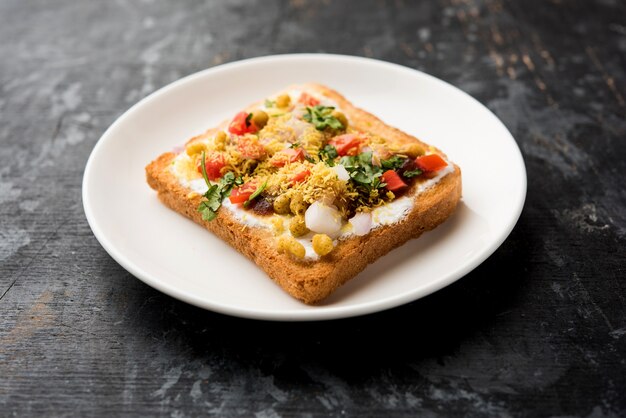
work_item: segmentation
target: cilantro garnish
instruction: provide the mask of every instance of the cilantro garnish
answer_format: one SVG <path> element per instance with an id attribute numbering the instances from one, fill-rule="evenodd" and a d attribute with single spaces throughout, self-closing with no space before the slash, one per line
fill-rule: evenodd
<path id="1" fill-rule="evenodd" d="M 253 116 L 254 115 L 250 112 L 247 116 L 245 120 L 246 127 L 250 127 L 251 125 L 251 120 Z"/>
<path id="2" fill-rule="evenodd" d="M 423 173 L 422 170 L 418 169 L 413 169 L 415 170 L 408 170 L 403 172 L 402 175 L 403 176 L 407 178 L 410 178 L 421 175 Z"/>
<path id="3" fill-rule="evenodd" d="M 248 207 L 256 197 L 258 197 L 265 189 L 267 185 L 267 181 L 266 180 L 263 184 L 258 187 L 257 188 L 250 196 L 244 204 L 244 207 Z"/>
<path id="4" fill-rule="evenodd" d="M 217 211 L 220 207 L 224 198 L 228 196 L 234 186 L 243 184 L 243 180 L 239 177 L 237 177 L 231 172 L 226 173 L 221 179 L 218 184 L 214 184 L 209 181 L 206 171 L 205 162 L 206 160 L 205 151 L 202 151 L 202 160 L 201 169 L 203 177 L 208 188 L 207 192 L 202 196 L 207 200 L 203 200 L 199 205 L 197 209 L 202 215 L 202 219 L 206 221 L 211 221 L 217 217 Z"/>
<path id="5" fill-rule="evenodd" d="M 389 170 L 395 170 L 400 168 L 404 164 L 407 159 L 399 156 L 395 155 L 390 158 L 385 160 L 381 160 L 381 164 L 384 169 Z"/>
<path id="6" fill-rule="evenodd" d="M 205 181 L 205 182 L 210 189 L 212 185 L 208 178 L 206 171 L 206 154 L 204 150 L 203 149 L 201 156 L 202 161 L 201 162 L 201 172 Z"/>
<path id="7" fill-rule="evenodd" d="M 319 151 L 318 156 L 320 160 L 324 162 L 329 166 L 333 166 L 335 165 L 334 161 L 336 157 L 337 159 L 338 153 L 336 148 L 332 145 L 328 144 L 323 149 Z"/>
<path id="8" fill-rule="evenodd" d="M 382 168 L 386 170 L 397 170 L 403 167 L 408 160 L 408 158 L 401 157 L 397 155 L 395 155 L 390 158 L 386 160 L 382 160 L 381 163 Z M 423 172 L 418 168 L 411 169 L 405 169 L 404 171 L 400 170 L 401 175 L 406 178 L 410 178 L 421 175 Z M 416 167 L 412 164 L 407 168 L 411 167 Z"/>
<path id="9" fill-rule="evenodd" d="M 264 104 L 266 108 L 271 108 L 275 106 L 276 105 L 276 101 L 272 100 L 266 99 Z"/>
<path id="10" fill-rule="evenodd" d="M 222 191 L 223 197 L 229 196 L 231 191 L 234 186 L 239 186 L 243 185 L 244 181 L 241 177 L 235 177 L 234 173 L 229 171 L 220 179 L 220 187 Z"/>
<path id="11" fill-rule="evenodd" d="M 368 193 L 375 189 L 381 188 L 385 186 L 385 183 L 381 182 L 381 178 L 383 171 L 380 167 L 372 164 L 372 152 L 365 152 L 355 156 L 345 156 L 341 158 L 340 162 L 346 169 L 350 175 L 351 179 L 357 187 Z"/>
<path id="12" fill-rule="evenodd" d="M 299 148 L 301 146 L 300 142 L 296 142 L 292 143 L 289 147 L 289 148 L 294 149 Z"/>
<path id="13" fill-rule="evenodd" d="M 202 201 L 198 207 L 198 212 L 202 213 L 202 219 L 206 221 L 211 221 L 217 217 L 217 211 L 221 205 L 221 194 L 219 190 L 219 186 L 215 184 L 210 186 L 207 192 L 203 195 L 207 200 Z"/>
<path id="14" fill-rule="evenodd" d="M 316 129 L 321 131 L 327 128 L 336 129 L 344 129 L 343 124 L 336 118 L 332 114 L 334 107 L 328 106 L 317 105 L 313 107 L 307 106 L 306 109 L 307 113 L 303 117 L 304 120 L 314 125 Z"/>

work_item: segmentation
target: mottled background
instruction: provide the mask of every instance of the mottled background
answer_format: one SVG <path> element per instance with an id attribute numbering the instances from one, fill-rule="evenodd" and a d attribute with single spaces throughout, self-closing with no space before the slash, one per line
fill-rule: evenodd
<path id="1" fill-rule="evenodd" d="M 145 1 L 3 0 L 0 9 L 0 415 L 92 415 L 195 416 L 206 413 L 263 417 L 418 415 L 429 416 L 626 416 L 626 194 L 624 184 L 626 149 L 626 3 L 618 0 L 584 0 L 282 1 Z M 452 83 L 487 105 L 511 130 L 523 153 L 528 168 L 528 195 L 525 209 L 512 235 L 488 261 L 454 285 L 407 306 L 360 318 L 320 323 L 282 324 L 235 319 L 197 309 L 159 293 L 133 278 L 111 259 L 94 238 L 83 214 L 80 185 L 87 157 L 103 131 L 132 104 L 158 88 L 197 70 L 249 57 L 291 52 L 329 52 L 373 57 L 419 69 Z"/>

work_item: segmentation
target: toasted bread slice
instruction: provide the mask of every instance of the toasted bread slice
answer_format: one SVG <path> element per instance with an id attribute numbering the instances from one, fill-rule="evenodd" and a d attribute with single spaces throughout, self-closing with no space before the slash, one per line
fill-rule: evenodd
<path id="1" fill-rule="evenodd" d="M 147 181 L 164 204 L 196 222 L 215 234 L 254 262 L 289 294 L 307 304 L 314 304 L 324 299 L 340 286 L 355 276 L 369 264 L 410 239 L 419 237 L 423 232 L 433 229 L 447 219 L 454 211 L 461 196 L 461 172 L 459 167 L 447 160 L 448 167 L 438 175 L 428 173 L 412 183 L 402 196 L 411 199 L 410 205 L 395 222 L 378 225 L 365 235 L 346 234 L 335 237 L 333 250 L 328 254 L 312 259 L 299 259 L 277 245 L 276 231 L 269 227 L 242 225 L 241 216 L 232 210 L 232 206 L 218 208 L 216 219 L 206 222 L 198 209 L 204 197 L 190 188 L 171 168 L 178 154 L 170 152 L 161 155 L 146 167 Z M 336 91 L 316 83 L 289 87 L 284 92 L 306 93 L 323 100 L 327 99 L 345 114 L 352 130 L 383 138 L 398 151 L 415 144 L 446 158 L 441 151 L 401 131 L 386 124 L 373 115 L 354 106 Z M 228 120 L 219 126 L 191 139 L 188 144 L 214 136 L 218 132 L 228 128 Z M 260 106 L 259 102 L 247 108 L 250 113 Z"/>

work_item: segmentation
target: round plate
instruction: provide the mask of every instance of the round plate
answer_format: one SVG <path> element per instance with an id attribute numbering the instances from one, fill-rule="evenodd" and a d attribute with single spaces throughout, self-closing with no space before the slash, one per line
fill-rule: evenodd
<path id="1" fill-rule="evenodd" d="M 366 314 L 398 306 L 425 296 L 455 281 L 476 267 L 498 248 L 511 231 L 520 215 L 526 195 L 526 172 L 521 154 L 511 134 L 491 112 L 470 96 L 445 82 L 415 70 L 376 60 L 338 55 L 300 54 L 256 58 L 215 67 L 181 79 L 148 96 L 122 115 L 104 134 L 96 145 L 87 163 L 83 181 L 83 202 L 87 219 L 96 237 L 108 253 L 128 271 L 147 284 L 171 296 L 200 307 L 227 314 L 249 318 L 292 321 L 332 319 Z M 253 263 L 203 228 L 161 204 L 145 180 L 144 167 L 160 154 L 184 143 L 191 137 L 231 117 L 240 109 L 289 85 L 311 81 L 319 82 L 337 90 L 355 105 L 371 112 L 386 122 L 440 148 L 462 168 L 463 197 L 455 214 L 436 229 L 384 256 L 338 290 L 320 306 L 307 306 L 289 296 Z"/>

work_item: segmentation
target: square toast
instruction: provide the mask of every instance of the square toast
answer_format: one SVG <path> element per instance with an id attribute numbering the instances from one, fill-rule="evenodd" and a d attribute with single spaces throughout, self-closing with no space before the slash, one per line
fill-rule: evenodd
<path id="1" fill-rule="evenodd" d="M 461 197 L 461 170 L 438 149 L 386 124 L 374 115 L 356 107 L 339 93 L 325 86 L 310 83 L 289 87 L 241 110 L 231 119 L 189 140 L 181 150 L 160 155 L 146 167 L 147 181 L 164 204 L 212 232 L 255 263 L 286 292 L 306 304 L 318 303 L 377 259 L 397 247 L 444 222 L 454 211 Z"/>

